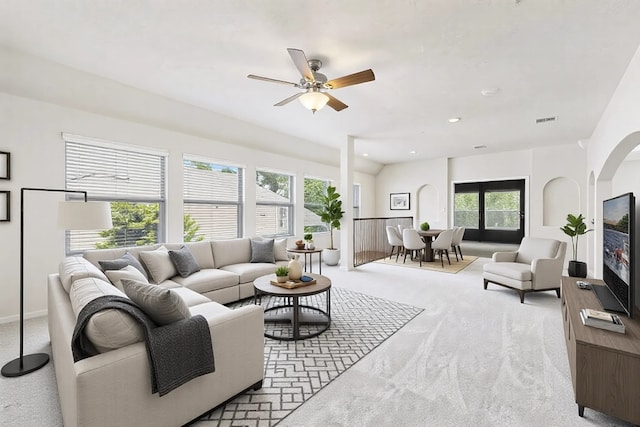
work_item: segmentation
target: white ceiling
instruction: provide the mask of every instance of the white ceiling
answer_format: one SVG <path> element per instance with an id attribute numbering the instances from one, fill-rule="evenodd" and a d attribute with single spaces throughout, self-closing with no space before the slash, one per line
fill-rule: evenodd
<path id="1" fill-rule="evenodd" d="M 356 154 L 368 153 L 370 159 L 384 164 L 438 157 L 451 157 L 568 143 L 589 138 L 634 53 L 640 44 L 640 0 L 321 0 L 309 1 L 277 0 L 108 0 L 1 0 L 0 5 L 0 44 L 5 46 L 284 133 L 337 148 L 350 134 L 356 137 Z M 301 78 L 287 52 L 288 46 L 304 50 L 308 58 L 319 58 L 325 63 L 321 71 L 330 79 L 372 68 L 377 80 L 331 92 L 350 107 L 338 113 L 327 107 L 313 115 L 297 101 L 282 107 L 272 106 L 300 89 L 246 78 L 249 73 L 294 82 Z M 535 118 L 557 116 L 555 123 L 535 124 Z M 497 96 L 483 97 L 482 89 L 500 88 Z M 449 117 L 462 117 L 460 123 L 447 123 Z M 473 145 L 484 145 L 488 148 L 474 151 Z"/>

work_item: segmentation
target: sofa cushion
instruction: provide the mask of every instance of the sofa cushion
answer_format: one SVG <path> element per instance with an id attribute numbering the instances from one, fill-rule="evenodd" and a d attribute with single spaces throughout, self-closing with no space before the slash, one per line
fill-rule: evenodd
<path id="1" fill-rule="evenodd" d="M 195 258 L 187 247 L 183 246 L 183 247 L 177 250 L 169 250 L 169 256 L 177 271 L 182 277 L 187 277 L 195 272 L 200 271 L 200 267 L 198 263 Z"/>
<path id="2" fill-rule="evenodd" d="M 134 302 L 158 325 L 166 325 L 181 320 L 187 319 L 191 316 L 189 310 L 183 299 L 171 289 L 166 289 L 146 283 L 127 279 L 123 279 L 122 282 L 124 290 L 127 296 Z"/>
<path id="3" fill-rule="evenodd" d="M 200 304 L 189 308 L 192 316 L 201 315 L 208 319 L 211 319 L 227 313 L 232 310 L 224 305 L 216 302 L 211 301 L 206 304 Z"/>
<path id="4" fill-rule="evenodd" d="M 215 268 L 215 262 L 210 241 L 202 241 L 198 242 L 188 242 L 183 244 L 189 249 L 196 260 L 201 269 L 210 268 Z"/>
<path id="5" fill-rule="evenodd" d="M 128 265 L 123 268 L 119 270 L 109 270 L 105 271 L 105 273 L 111 283 L 120 290 L 124 292 L 124 289 L 121 281 L 124 279 L 135 280 L 146 283 L 148 283 L 147 279 L 138 269 L 131 265 Z"/>
<path id="6" fill-rule="evenodd" d="M 168 249 L 164 246 L 162 246 L 153 251 L 141 251 L 139 254 L 141 259 L 149 273 L 151 280 L 155 283 L 160 283 L 178 274 L 175 267 L 169 256 Z"/>
<path id="7" fill-rule="evenodd" d="M 114 309 L 105 309 L 93 315 L 86 326 L 85 333 L 87 337 L 100 353 L 123 347 L 144 340 L 144 332 L 141 325 L 128 314 L 120 310 Z M 94 278 L 83 278 L 73 282 L 69 293 L 71 305 L 76 318 L 84 306 L 95 298 L 106 295 L 116 295 L 127 298 L 125 294 L 107 281 Z"/>
<path id="8" fill-rule="evenodd" d="M 182 286 L 193 290 L 201 294 L 220 289 L 239 285 L 239 277 L 237 274 L 219 269 L 204 269 L 186 278 L 178 276 L 172 278 L 172 282 L 178 283 Z"/>
<path id="9" fill-rule="evenodd" d="M 251 256 L 251 246 L 249 238 L 242 238 L 240 239 L 216 240 L 211 241 L 215 264 L 217 268 L 223 267 L 227 265 L 250 262 Z"/>
<path id="10" fill-rule="evenodd" d="M 274 242 L 274 255 L 275 261 L 288 261 L 289 259 L 287 248 L 287 238 L 283 239 L 276 239 Z"/>
<path id="11" fill-rule="evenodd" d="M 58 269 L 63 288 L 69 294 L 72 283 L 76 280 L 89 277 L 93 277 L 108 282 L 108 280 L 104 273 L 96 266 L 81 256 L 73 256 L 64 258 L 60 263 Z"/>
<path id="12" fill-rule="evenodd" d="M 275 263 L 274 252 L 274 239 L 251 239 L 251 256 L 250 263 Z"/>
<path id="13" fill-rule="evenodd" d="M 203 295 L 197 292 L 192 290 L 185 287 L 179 286 L 180 287 L 170 288 L 172 292 L 180 296 L 187 306 L 190 307 L 206 303 L 211 302 L 211 300 Z"/>
<path id="14" fill-rule="evenodd" d="M 244 283 L 253 282 L 257 278 L 261 276 L 274 273 L 276 268 L 276 264 L 266 263 L 239 263 L 222 267 L 221 270 L 222 270 L 234 273 L 239 276 L 240 283 Z"/>
<path id="15" fill-rule="evenodd" d="M 128 265 L 132 266 L 139 270 L 144 276 L 146 281 L 148 277 L 144 267 L 131 253 L 127 252 L 121 257 L 116 259 L 110 260 L 102 260 L 98 261 L 99 264 L 103 271 L 114 270 L 120 270 Z"/>

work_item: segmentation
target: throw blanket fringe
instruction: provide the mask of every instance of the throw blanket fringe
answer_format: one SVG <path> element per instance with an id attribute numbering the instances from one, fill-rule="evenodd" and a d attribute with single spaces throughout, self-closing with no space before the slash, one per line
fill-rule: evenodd
<path id="1" fill-rule="evenodd" d="M 143 327 L 145 342 L 151 370 L 152 393 L 158 393 L 161 397 L 192 379 L 215 371 L 214 357 L 209 327 L 206 319 L 200 315 L 159 327 L 134 303 L 129 299 L 114 295 L 106 295 L 95 299 L 88 303 L 81 311 L 78 316 L 71 343 L 74 362 L 81 360 L 99 353 L 83 333 L 92 315 L 102 310 L 109 309 L 116 309 L 121 310 L 132 316 Z"/>

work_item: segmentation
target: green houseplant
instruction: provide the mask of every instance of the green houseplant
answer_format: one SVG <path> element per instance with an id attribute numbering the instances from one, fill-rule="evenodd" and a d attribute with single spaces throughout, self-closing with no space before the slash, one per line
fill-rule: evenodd
<path id="1" fill-rule="evenodd" d="M 275 273 L 277 280 L 277 282 L 282 283 L 286 282 L 288 279 L 289 270 L 288 267 L 284 266 L 280 266 L 276 268 Z"/>
<path id="2" fill-rule="evenodd" d="M 305 234 L 304 235 L 304 240 L 306 243 L 306 249 L 311 250 L 312 250 L 315 248 L 313 240 L 313 236 L 312 233 L 307 233 Z"/>
<path id="3" fill-rule="evenodd" d="M 423 231 L 428 231 L 430 229 L 430 225 L 429 223 L 425 221 L 420 224 L 420 229 Z"/>
<path id="4" fill-rule="evenodd" d="M 584 218 L 582 214 L 576 216 L 572 214 L 567 214 L 567 224 L 560 229 L 567 235 L 571 237 L 572 243 L 572 252 L 573 256 L 571 261 L 569 262 L 568 271 L 569 276 L 585 278 L 587 275 L 587 264 L 577 260 L 578 246 L 579 236 L 581 236 L 592 230 L 587 228 L 587 226 L 584 222 Z"/>
<path id="5" fill-rule="evenodd" d="M 345 213 L 342 209 L 342 202 L 340 199 L 340 194 L 336 192 L 336 187 L 332 186 L 327 186 L 326 194 L 322 195 L 320 216 L 323 223 L 327 224 L 330 236 L 330 247 L 323 251 L 323 256 L 324 260 L 327 265 L 337 265 L 340 258 L 340 251 L 334 247 L 333 232 L 334 229 L 340 230 L 340 221 Z"/>

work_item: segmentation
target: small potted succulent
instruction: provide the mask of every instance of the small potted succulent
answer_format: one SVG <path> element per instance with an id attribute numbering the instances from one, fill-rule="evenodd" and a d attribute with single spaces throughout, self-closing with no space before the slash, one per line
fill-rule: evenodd
<path id="1" fill-rule="evenodd" d="M 288 274 L 289 276 L 289 271 L 288 267 L 284 266 L 280 266 L 276 268 L 275 272 L 276 278 L 278 283 L 284 283 L 289 279 Z"/>
<path id="2" fill-rule="evenodd" d="M 567 220 L 567 224 L 563 227 L 561 229 L 565 234 L 571 237 L 572 243 L 573 257 L 568 266 L 568 273 L 570 277 L 575 277 L 586 278 L 587 274 L 587 264 L 577 260 L 578 246 L 578 240 L 579 236 L 583 235 L 592 230 L 587 228 L 582 213 L 577 216 L 568 213 Z"/>
<path id="3" fill-rule="evenodd" d="M 304 235 L 304 239 L 306 243 L 305 248 L 309 250 L 313 250 L 315 248 L 313 240 L 313 236 L 312 233 L 308 233 Z"/>
<path id="4" fill-rule="evenodd" d="M 423 231 L 428 231 L 430 228 L 430 224 L 426 221 L 420 224 L 420 229 Z"/>

